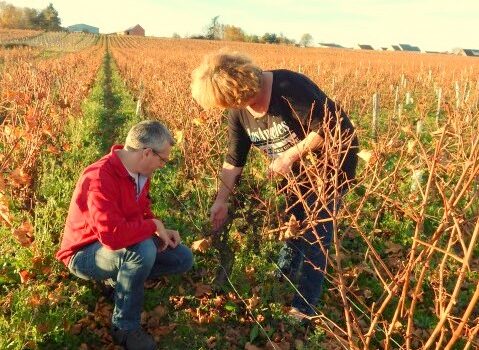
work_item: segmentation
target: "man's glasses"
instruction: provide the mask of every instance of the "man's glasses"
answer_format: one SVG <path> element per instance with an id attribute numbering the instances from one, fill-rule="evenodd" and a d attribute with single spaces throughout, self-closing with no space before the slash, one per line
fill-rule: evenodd
<path id="1" fill-rule="evenodd" d="M 169 159 L 162 157 L 158 152 L 151 148 L 152 152 L 162 161 L 163 161 L 164 164 L 168 163 Z"/>

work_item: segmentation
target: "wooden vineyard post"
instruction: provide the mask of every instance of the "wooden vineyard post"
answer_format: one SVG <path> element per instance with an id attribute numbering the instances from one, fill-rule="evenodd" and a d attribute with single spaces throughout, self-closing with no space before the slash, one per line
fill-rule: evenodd
<path id="1" fill-rule="evenodd" d="M 436 124 L 438 128 L 439 126 L 439 120 L 441 109 L 442 90 L 442 89 L 443 88 L 438 88 L 437 93 L 437 103 L 436 120 Z"/>
<path id="2" fill-rule="evenodd" d="M 376 140 L 377 140 L 378 132 L 378 128 L 379 108 L 379 97 L 378 93 L 374 93 L 372 101 L 373 101 L 372 121 L 372 137 Z"/>

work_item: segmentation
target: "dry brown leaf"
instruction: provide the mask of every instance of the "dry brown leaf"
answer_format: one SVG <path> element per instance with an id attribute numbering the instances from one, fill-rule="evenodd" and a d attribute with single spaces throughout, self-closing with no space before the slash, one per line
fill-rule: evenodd
<path id="1" fill-rule="evenodd" d="M 300 222 L 296 219 L 295 215 L 291 215 L 288 222 L 286 223 L 285 228 L 284 234 L 280 236 L 280 240 L 286 240 L 299 235 L 300 233 L 301 225 L 300 227 Z"/>
<path id="2" fill-rule="evenodd" d="M 21 226 L 13 231 L 13 233 L 14 237 L 18 240 L 21 245 L 25 247 L 30 246 L 34 239 L 33 232 L 33 227 L 29 221 L 25 221 Z"/>
<path id="3" fill-rule="evenodd" d="M 27 185 L 31 182 L 31 176 L 27 174 L 25 170 L 22 168 L 17 168 L 10 174 L 10 178 L 12 182 L 15 186 L 20 187 Z"/>
<path id="4" fill-rule="evenodd" d="M 263 350 L 263 348 L 258 347 L 254 345 L 249 342 L 248 341 L 245 345 L 244 350 Z"/>
<path id="5" fill-rule="evenodd" d="M 195 296 L 198 297 L 202 296 L 206 294 L 211 294 L 212 290 L 211 286 L 204 284 L 199 283 L 194 287 L 196 287 L 195 292 Z"/>
<path id="6" fill-rule="evenodd" d="M 254 266 L 246 266 L 245 269 L 245 274 L 247 279 L 251 281 L 255 279 L 255 270 Z"/>
<path id="7" fill-rule="evenodd" d="M 52 154 L 56 154 L 56 155 L 60 154 L 60 151 L 55 146 L 51 145 L 50 144 L 47 148 L 47 152 L 51 153 Z"/>
<path id="8" fill-rule="evenodd" d="M 21 281 L 21 283 L 26 283 L 31 279 L 34 277 L 31 273 L 25 270 L 21 270 L 19 273 Z"/>
<path id="9" fill-rule="evenodd" d="M 74 325 L 70 328 L 70 333 L 74 335 L 77 335 L 81 333 L 83 327 L 82 324 L 79 323 Z"/>
<path id="10" fill-rule="evenodd" d="M 392 254 L 396 254 L 404 249 L 404 248 L 402 245 L 391 242 L 387 242 L 386 244 L 387 248 L 385 249 L 385 253 Z"/>
<path id="11" fill-rule="evenodd" d="M 0 192 L 0 217 L 10 226 L 12 226 L 13 217 L 12 216 L 9 209 L 9 205 L 7 197 L 3 195 Z"/>
<path id="12" fill-rule="evenodd" d="M 216 347 L 217 339 L 215 336 L 211 336 L 207 339 L 206 344 L 209 349 L 212 349 Z"/>
<path id="13" fill-rule="evenodd" d="M 160 326 L 156 328 L 151 330 L 152 335 L 157 336 L 162 336 L 166 335 L 170 333 L 176 328 L 176 324 L 172 323 L 174 324 L 172 324 L 165 326 Z"/>
<path id="14" fill-rule="evenodd" d="M 28 299 L 27 303 L 32 307 L 36 308 L 37 307 L 45 303 L 45 300 L 41 298 L 38 294 L 32 294 Z"/>
<path id="15" fill-rule="evenodd" d="M 247 305 L 248 309 L 253 309 L 259 304 L 260 300 L 260 299 L 257 295 L 253 295 L 251 298 L 247 299 L 246 300 Z"/>
<path id="16" fill-rule="evenodd" d="M 369 162 L 372 156 L 372 152 L 368 150 L 362 150 L 356 154 L 361 159 L 365 161 L 367 163 Z"/>
<path id="17" fill-rule="evenodd" d="M 211 239 L 207 238 L 208 239 L 201 239 L 196 241 L 192 243 L 191 248 L 194 252 L 197 251 L 204 253 L 210 248 L 211 244 Z"/>
<path id="18" fill-rule="evenodd" d="M 168 313 L 167 309 L 163 306 L 162 305 L 158 305 L 153 309 L 152 313 L 158 317 L 161 318 L 168 314 Z"/>
<path id="19" fill-rule="evenodd" d="M 290 350 L 291 346 L 290 343 L 282 341 L 283 342 L 277 342 L 269 341 L 266 345 L 266 350 Z"/>

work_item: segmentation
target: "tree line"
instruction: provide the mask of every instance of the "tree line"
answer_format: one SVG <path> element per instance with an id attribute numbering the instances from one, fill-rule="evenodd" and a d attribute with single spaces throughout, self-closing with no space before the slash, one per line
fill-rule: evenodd
<path id="1" fill-rule="evenodd" d="M 15 29 L 24 29 L 47 30 L 53 31 L 62 29 L 60 25 L 61 23 L 58 13 L 51 3 L 45 8 L 41 10 L 26 7 L 22 8 L 9 4 L 4 1 L 0 1 L 0 28 Z"/>
<path id="2" fill-rule="evenodd" d="M 246 34 L 242 28 L 237 26 L 226 24 L 221 24 L 219 21 L 219 15 L 212 18 L 210 23 L 206 26 L 204 34 L 190 36 L 190 38 L 197 39 L 219 40 L 234 41 L 238 41 L 258 43 L 283 44 L 291 45 L 310 46 L 313 41 L 313 37 L 308 33 L 303 34 L 301 38 L 298 42 L 285 36 L 281 33 L 279 34 L 267 32 L 261 36 L 254 34 Z M 175 33 L 172 37 L 179 38 L 179 35 Z"/>

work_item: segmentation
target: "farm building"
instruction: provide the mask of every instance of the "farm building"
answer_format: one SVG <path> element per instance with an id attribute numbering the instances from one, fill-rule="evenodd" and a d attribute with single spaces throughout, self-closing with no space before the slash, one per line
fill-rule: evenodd
<path id="1" fill-rule="evenodd" d="M 371 45 L 363 44 L 357 44 L 359 45 L 355 46 L 355 49 L 366 50 L 374 50 L 374 49 Z"/>
<path id="2" fill-rule="evenodd" d="M 137 25 L 129 28 L 123 31 L 123 34 L 126 35 L 145 36 L 145 31 L 138 23 Z"/>
<path id="3" fill-rule="evenodd" d="M 398 46 L 400 47 L 401 51 L 415 52 L 419 52 L 421 51 L 419 47 L 410 45 L 408 44 L 399 44 Z"/>
<path id="4" fill-rule="evenodd" d="M 390 45 L 392 46 L 388 47 L 388 50 L 391 51 L 401 51 L 401 48 L 397 45 Z"/>
<path id="5" fill-rule="evenodd" d="M 474 57 L 479 57 L 479 50 L 477 49 L 468 49 L 456 48 L 458 49 L 454 49 L 453 53 L 457 55 L 460 55 Z"/>
<path id="6" fill-rule="evenodd" d="M 99 34 L 99 28 L 85 24 L 73 24 L 75 25 L 68 26 L 67 29 L 70 32 L 84 32 L 96 34 Z"/>
<path id="7" fill-rule="evenodd" d="M 344 47 L 338 44 L 332 43 L 318 43 L 319 47 L 326 48 L 344 48 Z"/>

